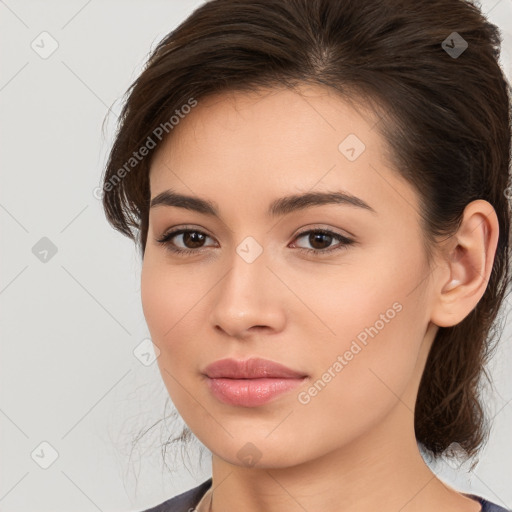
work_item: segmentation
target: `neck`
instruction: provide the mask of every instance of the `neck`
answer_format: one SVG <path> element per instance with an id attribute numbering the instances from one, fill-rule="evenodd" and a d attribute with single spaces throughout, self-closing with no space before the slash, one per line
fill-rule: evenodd
<path id="1" fill-rule="evenodd" d="M 406 404 L 399 401 L 389 416 L 374 429 L 349 444 L 336 450 L 330 450 L 323 456 L 292 467 L 243 467 L 232 464 L 212 454 L 212 511 L 233 512 L 237 511 L 256 512 L 263 510 L 267 512 L 317 510 L 325 512 L 397 512 L 420 512 L 433 510 L 478 512 L 481 508 L 477 502 L 464 496 L 440 481 L 424 462 L 415 439 L 412 422 L 414 415 Z M 403 429 L 397 429 L 397 425 L 404 425 Z"/>

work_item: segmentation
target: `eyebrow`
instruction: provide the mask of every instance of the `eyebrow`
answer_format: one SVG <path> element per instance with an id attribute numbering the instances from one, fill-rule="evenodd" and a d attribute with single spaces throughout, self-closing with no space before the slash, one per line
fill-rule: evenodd
<path id="1" fill-rule="evenodd" d="M 377 213 L 373 208 L 360 198 L 343 191 L 335 191 L 331 192 L 310 192 L 302 194 L 291 195 L 279 198 L 273 201 L 270 205 L 267 211 L 267 215 L 273 217 L 283 216 L 295 211 L 303 210 L 311 207 L 329 204 L 340 204 L 365 209 L 375 214 Z M 151 208 L 158 206 L 169 206 L 181 208 L 193 211 L 210 216 L 220 218 L 219 209 L 215 203 L 205 199 L 184 195 L 169 189 L 159 194 L 152 199 L 150 205 Z"/>

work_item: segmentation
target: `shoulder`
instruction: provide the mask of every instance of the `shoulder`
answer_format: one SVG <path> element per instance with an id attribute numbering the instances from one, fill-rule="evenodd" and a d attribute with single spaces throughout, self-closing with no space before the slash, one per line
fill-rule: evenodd
<path id="1" fill-rule="evenodd" d="M 141 512 L 191 512 L 211 486 L 212 482 L 212 478 L 211 477 L 195 487 L 176 496 L 154 507 L 147 509 Z M 512 512 L 512 510 L 504 508 L 479 496 L 470 494 L 464 494 L 467 496 L 479 502 L 482 506 L 481 512 Z"/>
<path id="2" fill-rule="evenodd" d="M 502 507 L 483 498 L 479 496 L 470 494 L 465 495 L 479 502 L 482 506 L 482 508 L 481 512 L 511 512 L 511 510 Z"/>
<path id="3" fill-rule="evenodd" d="M 211 477 L 199 485 L 172 498 L 152 508 L 146 510 L 141 512 L 191 512 L 199 502 L 208 489 L 211 487 L 212 481 Z"/>

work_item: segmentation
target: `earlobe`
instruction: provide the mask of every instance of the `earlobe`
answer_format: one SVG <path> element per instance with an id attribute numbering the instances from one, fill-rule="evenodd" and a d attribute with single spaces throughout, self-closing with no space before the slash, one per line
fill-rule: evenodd
<path id="1" fill-rule="evenodd" d="M 475 200 L 466 206 L 463 219 L 457 232 L 451 237 L 446 245 L 438 273 L 431 321 L 440 327 L 451 327 L 461 322 L 475 307 L 485 292 L 492 269 L 499 235 L 499 225 L 495 210 L 486 200 Z"/>

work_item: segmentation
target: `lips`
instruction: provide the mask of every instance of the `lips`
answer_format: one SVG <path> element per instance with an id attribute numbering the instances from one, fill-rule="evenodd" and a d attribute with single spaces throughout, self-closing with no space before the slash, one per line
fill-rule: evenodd
<path id="1" fill-rule="evenodd" d="M 302 384 L 309 377 L 305 374 L 291 369 L 283 365 L 269 360 L 258 358 L 253 358 L 243 361 L 232 359 L 225 359 L 217 361 L 207 366 L 203 372 L 207 377 L 207 385 L 212 394 L 221 402 L 232 406 L 251 407 L 258 407 L 277 399 L 279 396 L 291 391 Z"/>
<path id="2" fill-rule="evenodd" d="M 305 373 L 291 369 L 283 365 L 269 360 L 258 358 L 253 358 L 246 360 L 237 360 L 228 358 L 216 361 L 205 368 L 203 373 L 211 378 L 246 379 L 279 378 L 284 378 L 299 379 L 308 376 Z"/>

